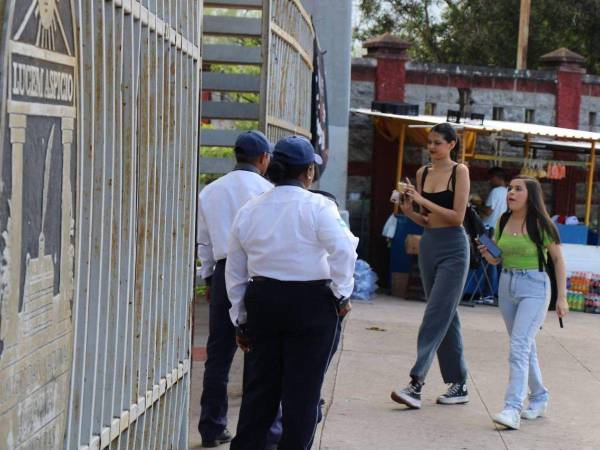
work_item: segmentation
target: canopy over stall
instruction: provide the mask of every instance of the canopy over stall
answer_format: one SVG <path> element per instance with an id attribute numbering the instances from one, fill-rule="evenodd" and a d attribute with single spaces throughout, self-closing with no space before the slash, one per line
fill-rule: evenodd
<path id="1" fill-rule="evenodd" d="M 596 147 L 600 140 L 600 133 L 526 123 L 499 121 L 493 120 L 473 121 L 467 120 L 455 124 L 461 143 L 458 159 L 462 162 L 468 159 L 513 162 L 522 162 L 530 158 L 530 151 L 538 149 L 557 150 L 586 155 L 585 161 L 579 160 L 553 161 L 565 166 L 582 167 L 588 171 L 584 223 L 589 226 L 592 200 L 592 189 L 594 180 Z M 433 126 L 447 121 L 446 117 L 440 116 L 419 115 L 413 116 L 384 113 L 367 109 L 351 109 L 351 112 L 372 116 L 375 125 L 381 134 L 391 140 L 398 139 L 398 163 L 396 171 L 396 183 L 402 178 L 405 142 L 407 138 L 419 145 L 426 145 L 429 129 Z M 507 139 L 511 144 L 523 147 L 525 156 L 521 157 L 476 153 L 477 135 L 488 135 L 493 133 L 522 134 L 523 140 Z M 546 138 L 541 140 L 533 137 Z"/>

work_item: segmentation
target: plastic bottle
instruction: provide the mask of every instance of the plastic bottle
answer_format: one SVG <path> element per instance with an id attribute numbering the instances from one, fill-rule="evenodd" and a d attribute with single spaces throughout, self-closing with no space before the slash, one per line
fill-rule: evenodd
<path id="1" fill-rule="evenodd" d="M 572 274 L 571 281 L 571 289 L 574 291 L 578 291 L 578 274 L 579 273 L 575 272 Z"/>
<path id="2" fill-rule="evenodd" d="M 589 293 L 590 291 L 592 275 L 590 272 L 586 273 L 584 291 L 585 293 Z"/>
<path id="3" fill-rule="evenodd" d="M 574 292 L 572 291 L 568 291 L 567 295 L 567 299 L 569 306 L 570 309 L 573 310 L 575 305 L 574 304 Z"/>

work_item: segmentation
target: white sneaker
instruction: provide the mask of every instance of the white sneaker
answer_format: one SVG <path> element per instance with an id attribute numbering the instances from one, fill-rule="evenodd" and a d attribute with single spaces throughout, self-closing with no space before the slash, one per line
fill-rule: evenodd
<path id="1" fill-rule="evenodd" d="M 520 428 L 520 415 L 518 411 L 513 409 L 505 409 L 498 414 L 497 414 L 492 417 L 493 422 L 497 424 L 501 425 L 507 428 L 517 430 Z"/>
<path id="2" fill-rule="evenodd" d="M 521 412 L 521 418 L 528 420 L 533 420 L 539 417 L 545 416 L 547 411 L 547 401 L 538 405 L 532 407 L 531 405 L 526 409 Z"/>

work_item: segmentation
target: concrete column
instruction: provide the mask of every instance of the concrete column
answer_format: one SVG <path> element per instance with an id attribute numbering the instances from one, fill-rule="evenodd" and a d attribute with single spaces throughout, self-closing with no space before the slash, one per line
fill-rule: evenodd
<path id="1" fill-rule="evenodd" d="M 556 70 L 556 126 L 566 128 L 578 129 L 580 112 L 582 89 L 582 80 L 585 73 L 584 65 L 585 61 L 584 57 L 565 48 L 561 48 L 541 57 L 542 65 L 548 69 Z M 553 182 L 554 199 L 553 206 L 553 213 L 564 215 L 574 215 L 576 204 L 576 179 L 575 168 L 568 167 L 566 179 Z M 577 158 L 574 154 L 566 152 L 555 152 L 555 159 L 562 160 L 573 160 Z"/>
<path id="2" fill-rule="evenodd" d="M 329 192 L 336 196 L 341 209 L 345 209 L 346 200 L 348 153 L 348 127 L 350 100 L 350 84 L 352 29 L 352 0 L 302 0 L 303 4 L 312 17 L 319 44 L 324 54 L 327 92 L 329 145 L 329 159 L 325 173 L 319 182 L 319 188 Z"/>

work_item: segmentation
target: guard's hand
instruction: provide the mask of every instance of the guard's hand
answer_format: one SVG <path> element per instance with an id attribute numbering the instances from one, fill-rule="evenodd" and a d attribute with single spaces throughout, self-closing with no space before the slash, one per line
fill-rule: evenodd
<path id="1" fill-rule="evenodd" d="M 236 326 L 236 342 L 239 348 L 245 353 L 250 352 L 252 348 L 251 344 L 251 340 L 247 333 L 247 329 L 245 324 Z"/>
<path id="2" fill-rule="evenodd" d="M 350 301 L 348 301 L 343 307 L 338 310 L 338 316 L 343 319 L 351 310 L 352 309 L 352 305 Z"/>
<path id="3" fill-rule="evenodd" d="M 252 348 L 251 343 L 249 337 L 237 335 L 239 336 L 236 336 L 236 342 L 238 346 L 242 351 L 242 352 L 246 353 L 250 352 Z"/>

